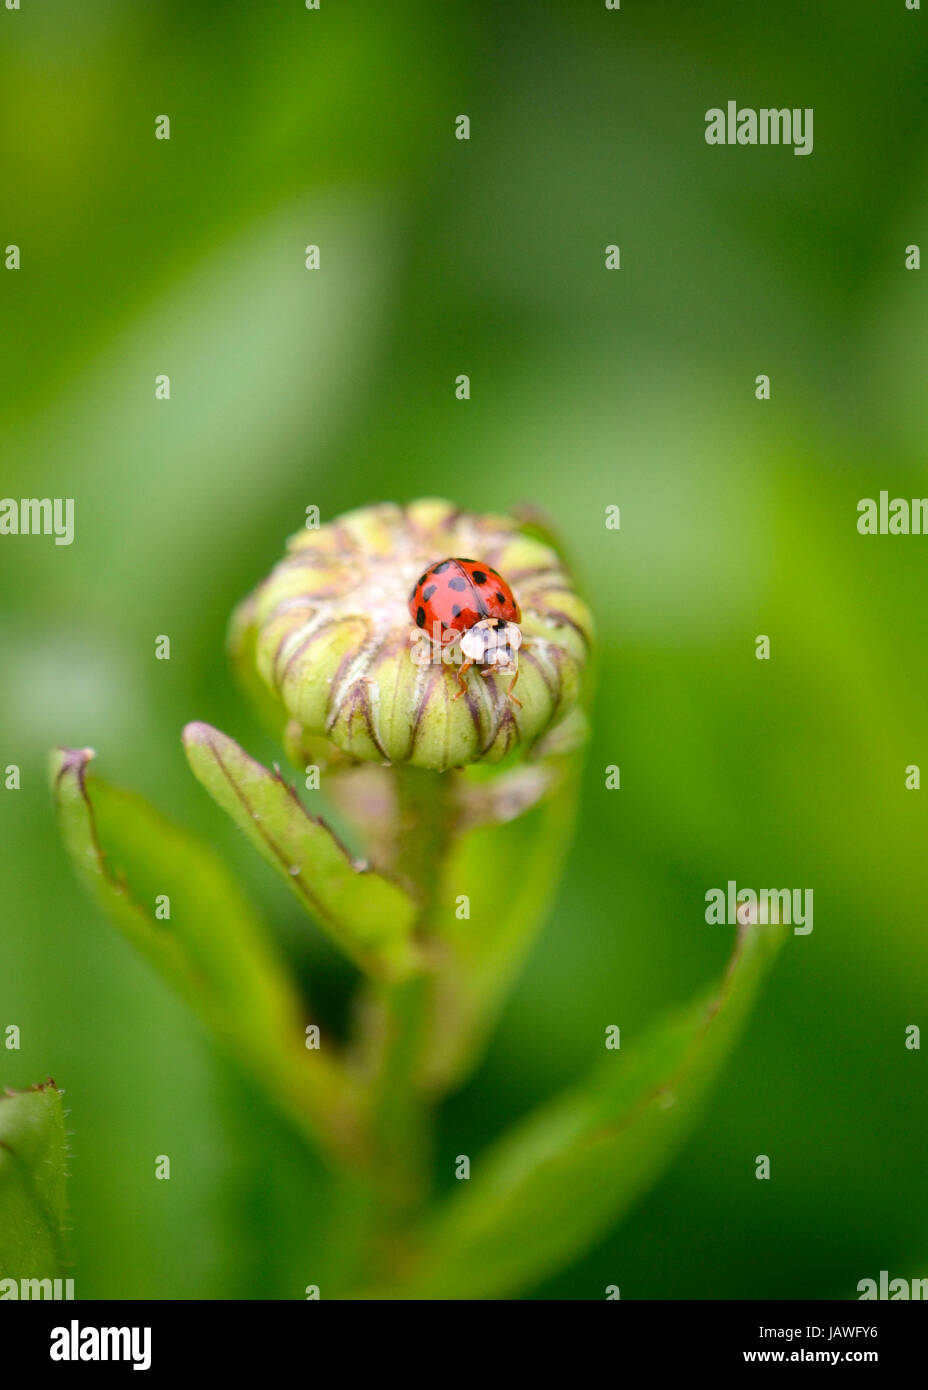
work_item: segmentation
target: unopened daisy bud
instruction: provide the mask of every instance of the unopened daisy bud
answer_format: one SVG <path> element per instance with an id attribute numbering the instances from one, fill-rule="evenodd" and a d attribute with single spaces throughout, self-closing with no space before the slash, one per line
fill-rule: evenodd
<path id="1" fill-rule="evenodd" d="M 291 722 L 290 743 L 300 744 L 294 725 L 308 738 L 325 738 L 350 757 L 443 770 L 476 761 L 497 762 L 518 744 L 531 745 L 566 714 L 577 698 L 591 638 L 591 619 L 556 552 L 505 517 L 469 514 L 442 500 L 425 500 L 402 507 L 387 503 L 354 511 L 319 529 L 303 531 L 290 541 L 288 553 L 245 604 L 258 673 Z M 447 559 L 450 567 L 438 583 L 418 582 Z"/>

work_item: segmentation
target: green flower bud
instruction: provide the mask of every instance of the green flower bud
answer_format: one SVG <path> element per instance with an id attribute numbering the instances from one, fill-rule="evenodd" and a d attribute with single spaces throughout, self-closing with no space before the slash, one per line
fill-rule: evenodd
<path id="1" fill-rule="evenodd" d="M 591 638 L 591 619 L 556 552 L 503 516 L 467 514 L 446 501 L 427 499 L 407 505 L 382 504 L 353 511 L 320 528 L 293 536 L 286 556 L 241 608 L 231 627 L 241 655 L 244 631 L 261 679 L 287 712 L 290 747 L 324 737 L 351 759 L 415 765 L 440 771 L 477 761 L 497 762 L 518 745 L 531 745 L 567 713 L 576 700 Z M 522 610 L 522 642 L 518 657 L 520 707 L 506 696 L 513 671 L 469 669 L 464 696 L 458 700 L 461 653 L 431 645 L 409 619 L 408 597 L 419 576 L 435 560 L 463 556 L 486 563 L 507 579 Z"/>

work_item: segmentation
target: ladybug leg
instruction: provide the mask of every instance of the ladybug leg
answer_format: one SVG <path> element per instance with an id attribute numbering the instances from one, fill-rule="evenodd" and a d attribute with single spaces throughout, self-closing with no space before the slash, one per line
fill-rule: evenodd
<path id="1" fill-rule="evenodd" d="M 464 679 L 464 673 L 474 664 L 473 660 L 469 659 L 462 664 L 457 670 L 456 674 L 460 688 L 456 695 L 453 697 L 453 701 L 457 701 L 466 693 L 467 685 Z"/>
<path id="2" fill-rule="evenodd" d="M 519 669 L 517 668 L 507 689 L 507 696 L 509 700 L 520 708 L 522 708 L 522 702 L 512 693 L 515 685 L 519 677 Z"/>

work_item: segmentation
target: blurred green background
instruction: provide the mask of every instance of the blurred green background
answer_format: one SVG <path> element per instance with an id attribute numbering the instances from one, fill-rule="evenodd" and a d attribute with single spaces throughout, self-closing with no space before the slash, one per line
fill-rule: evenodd
<path id="1" fill-rule="evenodd" d="M 546 1 L 238 5 L 23 2 L 0 16 L 0 243 L 21 246 L 22 270 L 0 270 L 0 494 L 75 497 L 77 538 L 70 549 L 37 537 L 0 540 L 0 763 L 22 766 L 22 791 L 1 791 L 0 1027 L 20 1025 L 22 1050 L 0 1052 L 7 1086 L 56 1077 L 71 1109 L 74 1270 L 78 1297 L 299 1297 L 310 1281 L 319 1178 L 297 1142 L 215 1053 L 185 1010 L 80 894 L 56 842 L 43 767 L 56 742 L 96 747 L 102 775 L 133 786 L 226 849 L 266 905 L 316 999 L 340 1000 L 344 970 L 191 779 L 178 743 L 183 722 L 203 717 L 274 758 L 227 675 L 223 631 L 230 608 L 271 566 L 313 502 L 326 518 L 364 502 L 439 493 L 481 511 L 532 501 L 554 513 L 595 609 L 602 640 L 601 676 L 579 836 L 549 923 L 478 1074 L 440 1113 L 440 1168 L 586 1069 L 612 1020 L 628 1045 L 661 1010 L 692 997 L 723 968 L 732 932 L 704 923 L 705 890 L 726 884 L 814 888 L 815 932 L 791 939 L 697 1136 L 625 1226 L 535 1296 L 587 1300 L 617 1282 L 624 1298 L 855 1297 L 860 1278 L 928 1275 L 926 1063 L 903 1043 L 907 1024 L 928 1025 L 928 943 L 925 932 L 925 795 L 903 786 L 908 763 L 928 768 L 928 539 L 857 535 L 859 497 L 925 495 L 926 274 L 903 269 L 906 244 L 928 244 L 928 92 L 924 13 L 869 3 L 566 4 Z M 814 107 L 814 153 L 706 146 L 704 112 L 727 102 Z M 172 661 L 154 661 L 154 637 L 171 635 Z M 171 402 L 154 400 L 156 374 L 171 375 Z M 607 244 L 621 245 L 622 271 L 603 269 Z M 153 1180 L 159 1153 L 172 1156 L 172 1181 Z M 622 531 L 604 529 L 606 505 L 621 505 Z M 771 636 L 772 660 L 754 660 L 756 634 Z M 772 1181 L 754 1180 L 758 1153 L 771 1155 Z M 604 768 L 621 766 L 622 791 L 605 791 Z M 472 118 L 470 143 L 453 138 L 458 113 Z M 455 400 L 454 378 L 469 373 L 473 399 Z M 772 400 L 753 398 L 759 372 L 772 377 Z M 321 271 L 304 269 L 306 244 L 321 246 Z M 171 116 L 171 141 L 154 140 L 157 115 Z"/>

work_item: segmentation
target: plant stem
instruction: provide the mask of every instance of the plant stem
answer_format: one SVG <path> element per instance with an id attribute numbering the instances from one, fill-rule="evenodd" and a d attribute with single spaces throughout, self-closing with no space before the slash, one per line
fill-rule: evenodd
<path id="1" fill-rule="evenodd" d="M 390 1266 L 403 1256 L 414 1217 L 429 1195 L 428 1162 L 431 1146 L 430 1126 L 421 1086 L 423 1053 L 434 982 L 432 971 L 428 967 L 402 982 L 382 985 L 375 996 L 380 1046 L 377 1070 L 372 1087 L 371 1129 L 377 1199 L 372 1244 L 374 1261 Z M 440 774 L 397 765 L 393 770 L 397 831 L 393 871 L 406 882 L 421 904 L 416 933 L 422 937 L 427 932 L 444 855 L 452 829 L 452 773 Z"/>

